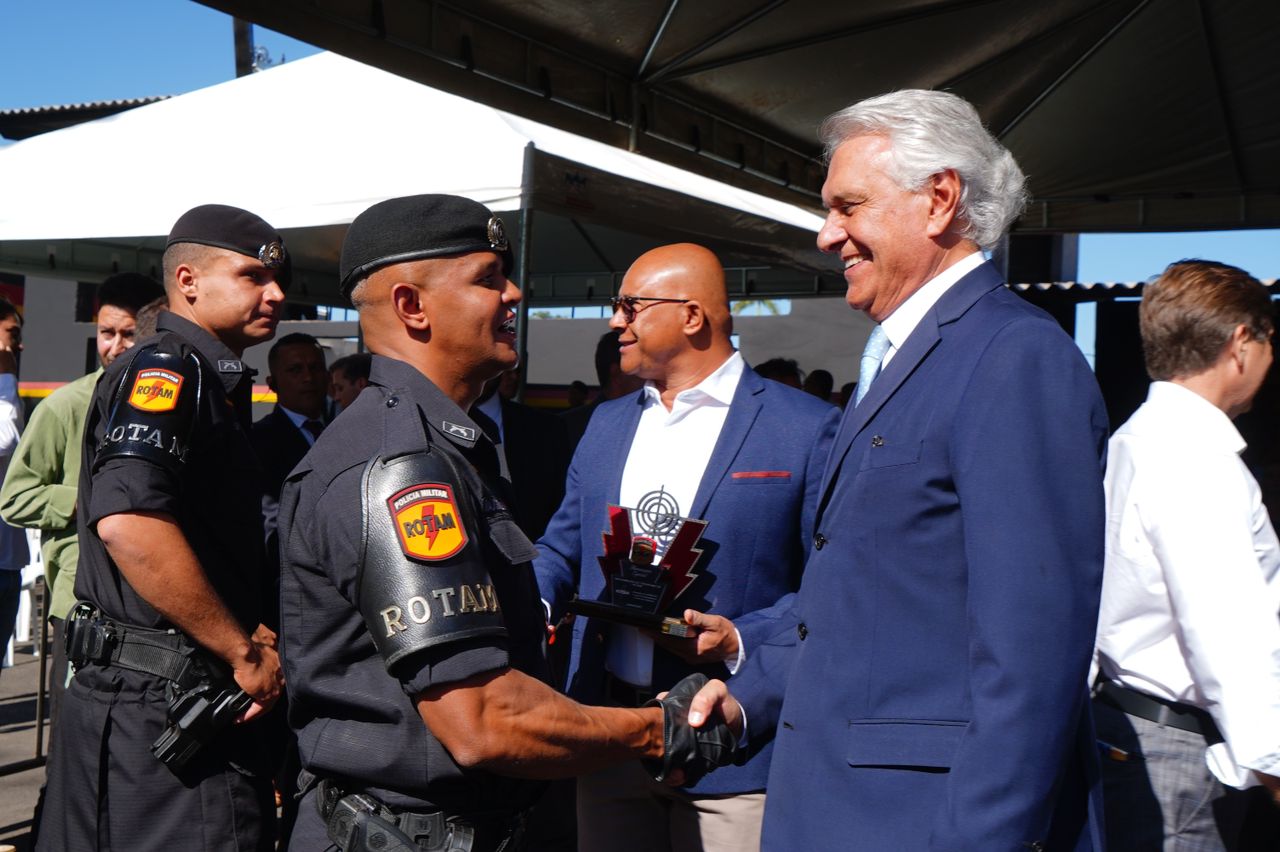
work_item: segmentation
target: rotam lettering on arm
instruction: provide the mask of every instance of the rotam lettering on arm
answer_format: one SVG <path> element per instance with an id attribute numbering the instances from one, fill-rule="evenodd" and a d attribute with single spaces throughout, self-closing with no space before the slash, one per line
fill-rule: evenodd
<path id="1" fill-rule="evenodd" d="M 424 595 L 413 595 L 401 603 L 392 603 L 379 610 L 386 630 L 385 637 L 389 638 L 400 632 L 404 632 L 410 629 L 406 619 L 412 624 L 425 625 L 433 618 L 450 618 L 471 613 L 487 612 L 496 613 L 500 611 L 497 595 L 492 584 L 463 585 L 431 589 L 428 597 Z M 455 599 L 459 602 L 456 608 L 453 603 Z"/>

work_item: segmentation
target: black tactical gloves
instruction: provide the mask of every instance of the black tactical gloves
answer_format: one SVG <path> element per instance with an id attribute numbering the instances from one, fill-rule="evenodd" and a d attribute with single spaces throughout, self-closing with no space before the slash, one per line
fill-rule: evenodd
<path id="1" fill-rule="evenodd" d="M 684 771 L 683 785 L 692 785 L 708 772 L 732 761 L 736 748 L 737 739 L 724 720 L 709 720 L 701 727 L 692 729 L 687 720 L 690 702 L 709 679 L 703 674 L 696 673 L 684 678 L 673 687 L 664 698 L 651 700 L 645 706 L 659 706 L 663 707 L 664 739 L 664 754 L 660 760 L 644 760 L 645 767 L 657 781 L 665 781 L 676 768 Z"/>

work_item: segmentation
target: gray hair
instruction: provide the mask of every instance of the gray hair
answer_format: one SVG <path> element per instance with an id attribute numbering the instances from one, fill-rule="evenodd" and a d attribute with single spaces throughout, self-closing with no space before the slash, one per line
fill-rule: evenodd
<path id="1" fill-rule="evenodd" d="M 358 311 L 365 307 L 367 291 L 368 275 L 358 279 L 351 289 L 348 298 L 354 308 Z"/>
<path id="2" fill-rule="evenodd" d="M 946 92 L 919 89 L 898 91 L 863 100 L 829 116 L 818 131 L 828 160 L 842 143 L 860 135 L 884 135 L 890 142 L 890 156 L 886 171 L 899 187 L 908 192 L 921 191 L 933 175 L 952 168 L 960 177 L 961 193 L 957 217 L 961 235 L 990 251 L 1022 211 L 1026 203 L 1025 178 L 1010 152 L 987 131 L 974 107 L 964 99 Z"/>

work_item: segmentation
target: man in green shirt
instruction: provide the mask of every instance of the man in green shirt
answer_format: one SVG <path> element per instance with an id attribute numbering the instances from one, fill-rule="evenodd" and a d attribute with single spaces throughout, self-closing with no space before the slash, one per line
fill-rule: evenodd
<path id="1" fill-rule="evenodd" d="M 47 613 L 54 628 L 54 664 L 51 679 L 51 722 L 56 720 L 59 701 L 66 678 L 66 659 L 62 639 L 62 622 L 75 602 L 74 589 L 75 570 L 79 553 L 75 521 L 76 493 L 81 461 L 81 437 L 91 395 L 103 369 L 99 369 L 54 391 L 34 409 L 0 487 L 0 516 L 11 525 L 40 529 L 48 602 Z M 124 273 L 107 278 L 99 287 L 96 338 L 102 368 L 135 343 L 135 317 L 140 308 L 164 293 L 160 285 L 149 277 L 134 273 Z"/>

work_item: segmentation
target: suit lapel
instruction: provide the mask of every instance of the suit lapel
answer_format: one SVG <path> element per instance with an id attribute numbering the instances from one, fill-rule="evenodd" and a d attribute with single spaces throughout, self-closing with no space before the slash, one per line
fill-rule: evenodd
<path id="1" fill-rule="evenodd" d="M 277 426 L 285 442 L 293 446 L 301 458 L 310 448 L 306 438 L 285 412 L 277 405 L 273 411 L 273 415 L 277 418 Z"/>
<path id="2" fill-rule="evenodd" d="M 1002 284 L 1002 278 L 991 263 L 984 263 L 954 284 L 923 317 L 893 358 L 876 379 L 860 404 L 846 410 L 825 469 L 817 517 L 820 521 L 834 483 L 854 440 L 909 377 L 937 346 L 943 335 L 942 329 L 968 311 L 979 298 Z"/>
<path id="3" fill-rule="evenodd" d="M 739 451 L 762 406 L 760 396 L 765 390 L 764 380 L 748 367 L 745 366 L 730 406 L 729 411 L 700 482 L 693 504 L 690 508 L 690 517 L 703 518 L 712 495 Z"/>
<path id="4" fill-rule="evenodd" d="M 606 477 L 601 483 L 604 498 L 608 503 L 617 504 L 620 499 L 621 480 L 644 406 L 645 397 L 643 390 L 631 396 L 629 405 L 619 406 L 619 420 L 616 429 L 611 428 L 606 432 L 625 436 L 623 446 L 611 445 L 603 449 L 611 454 L 608 458 L 600 459 L 597 469 L 605 473 Z M 605 516 L 601 508 L 599 519 L 603 523 Z"/>

